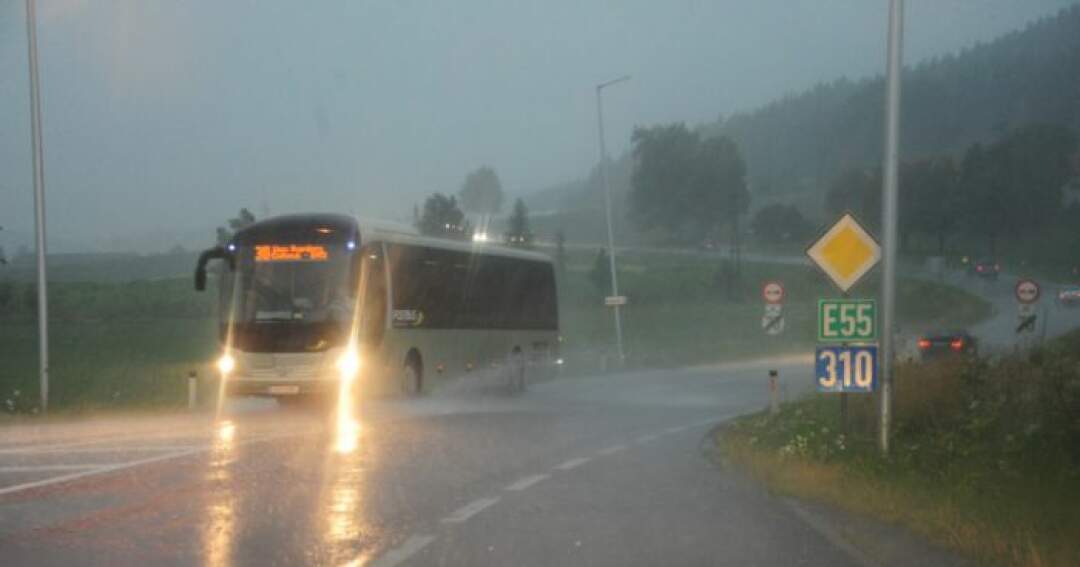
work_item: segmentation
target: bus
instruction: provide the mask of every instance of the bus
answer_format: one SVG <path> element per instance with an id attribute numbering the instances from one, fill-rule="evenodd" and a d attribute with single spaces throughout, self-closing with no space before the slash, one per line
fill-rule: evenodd
<path id="1" fill-rule="evenodd" d="M 195 290 L 206 289 L 208 262 L 217 260 L 219 335 L 222 351 L 216 365 L 229 395 L 274 397 L 284 402 L 336 394 L 342 379 L 354 379 L 360 390 L 396 391 L 415 396 L 468 373 L 496 373 L 511 391 L 523 391 L 530 378 L 553 372 L 558 364 L 559 323 L 555 275 L 551 259 L 541 253 L 489 244 L 422 237 L 410 228 L 365 222 L 340 214 L 306 214 L 271 217 L 239 230 L 227 243 L 202 252 L 195 270 Z"/>

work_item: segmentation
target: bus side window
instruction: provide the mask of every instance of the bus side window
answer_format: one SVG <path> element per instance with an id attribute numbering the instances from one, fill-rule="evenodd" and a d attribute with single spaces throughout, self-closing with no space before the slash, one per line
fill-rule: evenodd
<path id="1" fill-rule="evenodd" d="M 362 260 L 361 265 L 366 274 L 366 288 L 364 292 L 362 311 L 362 325 L 364 340 L 372 346 L 376 346 L 381 342 L 385 328 L 387 294 L 385 282 L 385 262 L 380 249 L 376 246 L 368 246 L 363 249 L 361 253 Z"/>

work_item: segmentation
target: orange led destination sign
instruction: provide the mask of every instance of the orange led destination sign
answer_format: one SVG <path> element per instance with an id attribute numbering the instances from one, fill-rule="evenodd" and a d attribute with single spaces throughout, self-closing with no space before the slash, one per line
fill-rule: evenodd
<path id="1" fill-rule="evenodd" d="M 326 248 L 321 245 L 292 245 L 255 245 L 255 262 L 300 261 L 325 261 L 329 258 Z"/>

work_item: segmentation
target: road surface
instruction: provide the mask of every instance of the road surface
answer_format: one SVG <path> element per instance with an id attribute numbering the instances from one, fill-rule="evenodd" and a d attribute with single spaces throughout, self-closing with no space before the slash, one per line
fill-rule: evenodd
<path id="1" fill-rule="evenodd" d="M 209 416 L 150 417 L 6 428 L 0 434 L 0 563 L 7 565 L 229 564 L 600 565 L 859 565 L 859 556 L 816 528 L 788 504 L 723 470 L 703 453 L 708 432 L 720 421 L 767 405 L 766 368 L 778 366 L 793 396 L 810 386 L 810 361 L 805 357 L 669 371 L 654 371 L 537 383 L 525 396 L 511 398 L 482 391 L 439 395 L 416 401 L 367 401 L 358 408 L 360 427 L 354 451 L 341 452 L 338 423 L 316 413 L 280 409 L 270 404 L 236 403 L 217 422 Z"/>

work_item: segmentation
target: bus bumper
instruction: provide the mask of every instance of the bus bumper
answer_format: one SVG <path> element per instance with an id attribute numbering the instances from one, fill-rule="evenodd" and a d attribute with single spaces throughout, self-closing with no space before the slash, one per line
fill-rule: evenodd
<path id="1" fill-rule="evenodd" d="M 228 378 L 225 390 L 229 396 L 269 396 L 273 397 L 306 396 L 328 394 L 336 394 L 341 386 L 338 379 L 278 380 L 260 379 L 237 376 Z"/>

